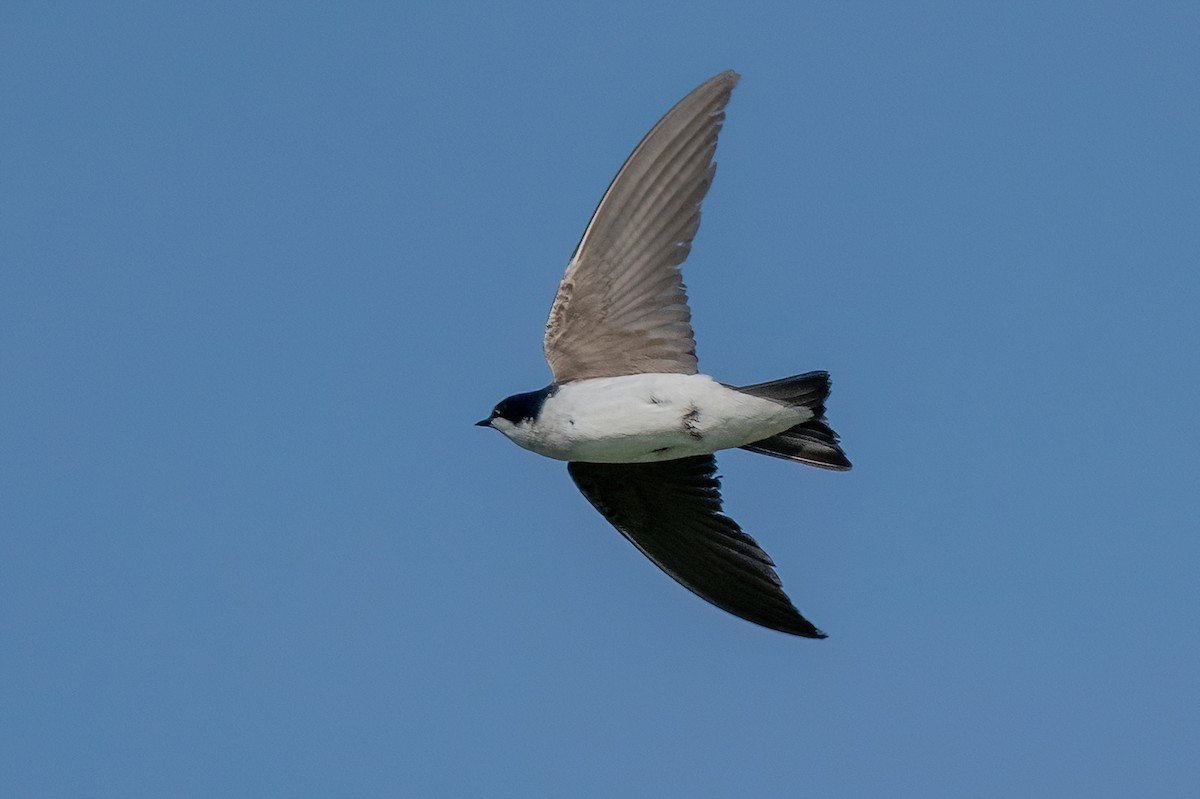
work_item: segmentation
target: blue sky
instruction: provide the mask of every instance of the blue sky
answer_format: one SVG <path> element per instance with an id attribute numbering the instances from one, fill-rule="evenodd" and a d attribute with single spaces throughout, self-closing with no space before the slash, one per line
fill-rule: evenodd
<path id="1" fill-rule="evenodd" d="M 0 26 L 0 594 L 0 794 L 13 797 L 326 796 L 1194 797 L 1200 789 L 1200 576 L 1200 423 L 1200 13 L 1194 3 L 610 3 L 600 4 L 8 4 Z M 615 533 L 575 490 L 562 467 L 471 425 L 505 395 L 546 384 L 540 332 L 565 262 L 608 180 L 650 124 L 694 85 L 725 68 L 740 70 L 702 226 L 686 268 L 702 370 L 732 384 L 827 368 L 835 381 L 828 411 L 856 470 L 835 475 L 737 451 L 720 456 L 727 510 L 772 554 L 793 600 L 831 638 L 810 642 L 763 630 L 715 610 L 669 581 Z"/>

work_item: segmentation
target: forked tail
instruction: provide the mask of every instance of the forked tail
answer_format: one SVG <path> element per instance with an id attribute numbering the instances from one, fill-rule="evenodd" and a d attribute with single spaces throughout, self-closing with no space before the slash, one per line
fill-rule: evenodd
<path id="1" fill-rule="evenodd" d="M 813 418 L 768 438 L 743 446 L 744 449 L 793 461 L 835 470 L 848 470 L 852 465 L 839 446 L 839 437 L 826 422 L 824 404 L 831 388 L 828 372 L 816 371 L 749 386 L 737 387 L 740 392 L 794 406 L 801 406 L 811 410 Z"/>

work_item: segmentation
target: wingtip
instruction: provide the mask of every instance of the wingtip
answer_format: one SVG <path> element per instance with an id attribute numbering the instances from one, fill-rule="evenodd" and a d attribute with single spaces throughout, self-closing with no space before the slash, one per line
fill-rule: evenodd
<path id="1" fill-rule="evenodd" d="M 810 622 L 793 607 L 792 611 L 782 616 L 778 614 L 767 616 L 751 614 L 724 607 L 722 609 L 744 620 L 764 628 L 788 635 L 803 638 L 817 640 L 825 639 L 829 636 Z"/>
<path id="2" fill-rule="evenodd" d="M 694 89 L 692 93 L 699 93 L 706 90 L 711 92 L 715 90 L 727 96 L 732 92 L 742 77 L 736 70 L 728 69 L 712 76 Z"/>
<path id="3" fill-rule="evenodd" d="M 741 78 L 741 74 L 734 70 L 729 69 L 715 75 L 706 82 L 708 84 L 718 84 L 722 86 L 723 93 L 727 96 L 733 92 Z"/>
<path id="4" fill-rule="evenodd" d="M 790 625 L 786 628 L 778 627 L 779 631 L 801 637 L 818 640 L 828 638 L 827 634 L 815 626 L 802 616 L 797 613 L 796 617 Z"/>

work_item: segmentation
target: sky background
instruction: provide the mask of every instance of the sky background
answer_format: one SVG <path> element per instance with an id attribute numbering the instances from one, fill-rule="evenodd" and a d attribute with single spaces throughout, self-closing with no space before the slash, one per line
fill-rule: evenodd
<path id="1" fill-rule="evenodd" d="M 1200 794 L 1200 422 L 1200 8 L 1194 3 L 739 3 L 7 3 L 0 15 L 0 796 L 12 797 L 415 796 L 731 797 L 1194 797 Z M 686 271 L 702 370 L 735 384 L 826 368 L 835 380 L 828 413 L 856 469 L 834 474 L 737 451 L 720 455 L 727 511 L 770 552 L 796 605 L 831 637 L 817 642 L 766 631 L 716 610 L 667 579 L 608 526 L 573 487 L 564 468 L 471 425 L 504 396 L 545 385 L 541 330 L 564 265 L 608 181 L 649 126 L 692 87 L 727 67 L 742 72 L 717 154 L 720 167 Z"/>

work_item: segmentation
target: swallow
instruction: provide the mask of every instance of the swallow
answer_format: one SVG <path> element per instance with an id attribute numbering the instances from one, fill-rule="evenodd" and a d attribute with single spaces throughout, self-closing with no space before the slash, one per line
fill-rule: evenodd
<path id="1" fill-rule="evenodd" d="M 797 610 L 785 592 L 769 555 L 724 512 L 714 452 L 739 448 L 825 469 L 848 470 L 851 466 L 824 414 L 831 383 L 827 372 L 816 371 L 743 387 L 724 384 L 699 371 L 687 297 L 680 270 L 699 227 L 702 204 L 715 174 L 714 155 L 727 104 L 740 75 L 728 70 L 708 79 L 671 108 L 637 145 L 606 190 L 570 260 L 550 311 L 543 344 L 553 381 L 542 389 L 506 397 L 478 425 L 496 429 L 522 448 L 567 463 L 568 472 L 582 494 L 627 539 L 670 577 L 715 606 L 763 627 L 813 639 L 826 636 Z"/>

